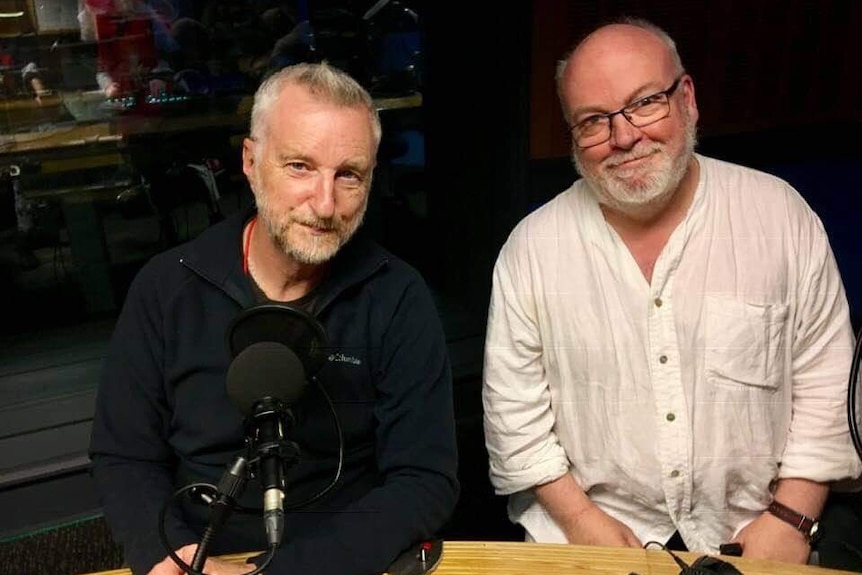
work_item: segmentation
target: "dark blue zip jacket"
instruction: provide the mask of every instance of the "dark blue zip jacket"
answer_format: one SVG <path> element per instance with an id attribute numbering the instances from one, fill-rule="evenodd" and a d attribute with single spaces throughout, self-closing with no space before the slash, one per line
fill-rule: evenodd
<path id="1" fill-rule="evenodd" d="M 382 572 L 401 551 L 440 529 L 453 511 L 458 493 L 451 371 L 439 316 L 426 284 L 414 269 L 359 234 L 339 251 L 315 298 L 314 313 L 325 328 L 332 352 L 317 377 L 335 406 L 345 441 L 343 472 L 336 487 L 310 505 L 292 509 L 330 484 L 337 468 L 338 434 L 323 394 L 312 384 L 294 407 L 296 422 L 288 437 L 300 445 L 301 459 L 287 473 L 285 537 L 266 574 L 362 575 Z M 216 484 L 229 464 L 244 451 L 243 416 L 227 397 L 225 386 L 230 357 L 224 340 L 228 325 L 243 309 L 255 303 L 251 285 L 241 268 L 241 232 L 251 213 L 239 213 L 205 231 L 193 241 L 158 255 L 141 269 L 129 290 L 103 366 L 90 447 L 93 474 L 108 522 L 134 574 L 143 575 L 167 554 L 158 536 L 158 514 L 177 489 L 196 481 Z M 208 548 L 210 555 L 266 549 L 262 519 L 255 514 L 234 512 Z M 172 549 L 198 541 L 210 518 L 210 509 L 179 496 L 165 518 L 165 531 Z M 260 509 L 263 495 L 254 479 L 245 487 L 240 505 Z"/>

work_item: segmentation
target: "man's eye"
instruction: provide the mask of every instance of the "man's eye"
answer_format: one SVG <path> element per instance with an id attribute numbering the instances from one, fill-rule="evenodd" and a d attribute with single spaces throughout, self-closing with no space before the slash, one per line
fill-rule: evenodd
<path id="1" fill-rule="evenodd" d="M 287 162 L 285 166 L 291 169 L 291 170 L 302 171 L 307 169 L 307 165 L 305 163 L 301 162 Z"/>
<path id="2" fill-rule="evenodd" d="M 600 115 L 595 115 L 586 118 L 578 124 L 583 128 L 587 128 L 595 126 L 601 124 L 605 119 L 605 117 Z"/>
<path id="3" fill-rule="evenodd" d="M 659 94 L 654 95 L 648 96 L 639 100 L 632 105 L 633 108 L 638 108 L 655 104 L 662 102 L 663 95 Z"/>
<path id="4" fill-rule="evenodd" d="M 359 174 L 351 171 L 341 171 L 337 173 L 337 178 L 345 180 L 352 182 L 360 182 L 362 179 Z"/>
<path id="5" fill-rule="evenodd" d="M 590 136 L 602 132 L 608 124 L 608 117 L 601 115 L 593 115 L 581 120 L 575 127 L 575 131 L 582 136 Z"/>

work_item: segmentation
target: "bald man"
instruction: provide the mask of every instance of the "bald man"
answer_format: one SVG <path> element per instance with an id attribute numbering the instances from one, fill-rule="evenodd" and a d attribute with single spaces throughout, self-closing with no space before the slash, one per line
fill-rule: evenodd
<path id="1" fill-rule="evenodd" d="M 846 390 L 854 340 L 844 288 L 821 222 L 795 190 L 774 176 L 695 154 L 698 111 L 692 77 L 686 73 L 671 37 L 644 20 L 626 20 L 594 30 L 558 66 L 557 87 L 572 139 L 572 157 L 581 179 L 515 226 L 495 264 L 486 342 L 484 386 L 485 429 L 492 481 L 498 494 L 509 495 L 509 517 L 524 527 L 528 541 L 637 547 L 654 540 L 676 548 L 715 553 L 723 543 L 740 542 L 745 556 L 805 563 L 831 482 L 862 473 L 846 427 Z"/>

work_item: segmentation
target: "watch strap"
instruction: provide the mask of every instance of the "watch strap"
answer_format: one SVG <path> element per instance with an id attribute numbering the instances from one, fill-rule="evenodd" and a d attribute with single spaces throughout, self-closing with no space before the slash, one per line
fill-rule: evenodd
<path id="1" fill-rule="evenodd" d="M 807 541 L 811 541 L 815 536 L 819 528 L 819 520 L 806 516 L 775 500 L 768 505 L 767 511 L 774 516 L 791 525 L 805 536 Z"/>

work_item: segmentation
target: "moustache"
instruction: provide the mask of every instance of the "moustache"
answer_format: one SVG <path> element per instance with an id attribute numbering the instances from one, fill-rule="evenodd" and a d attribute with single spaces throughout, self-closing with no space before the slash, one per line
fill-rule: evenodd
<path id="1" fill-rule="evenodd" d="M 654 145 L 647 148 L 635 149 L 625 152 L 621 152 L 608 157 L 603 163 L 606 168 L 614 168 L 626 162 L 638 159 L 664 150 L 661 145 Z"/>
<path id="2" fill-rule="evenodd" d="M 337 230 L 337 226 L 333 220 L 329 218 L 324 219 L 311 217 L 309 218 L 294 218 L 293 221 L 298 224 L 325 231 L 333 231 Z"/>

